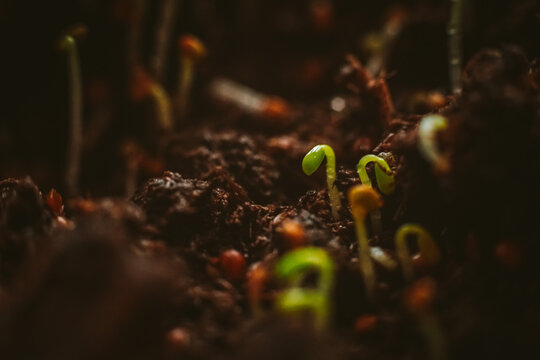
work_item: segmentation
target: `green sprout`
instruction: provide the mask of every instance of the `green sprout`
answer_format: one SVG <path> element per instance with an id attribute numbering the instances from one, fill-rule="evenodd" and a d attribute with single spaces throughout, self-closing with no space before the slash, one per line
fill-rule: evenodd
<path id="1" fill-rule="evenodd" d="M 196 64 L 206 56 L 206 49 L 204 45 L 197 37 L 188 34 L 180 37 L 179 42 L 180 64 L 180 75 L 178 87 L 178 108 L 180 117 L 183 118 L 187 115 L 190 101 L 190 94 L 195 76 Z"/>
<path id="2" fill-rule="evenodd" d="M 375 175 L 377 184 L 379 191 L 385 195 L 389 195 L 393 193 L 395 189 L 395 180 L 390 167 L 384 159 L 378 156 L 372 154 L 368 154 L 361 158 L 357 165 L 357 170 L 362 184 L 369 186 L 372 186 L 371 180 L 367 172 L 367 165 L 373 161 L 375 164 Z M 370 219 L 374 233 L 379 234 L 382 228 L 381 213 L 379 209 L 377 209 L 370 213 Z"/>
<path id="3" fill-rule="evenodd" d="M 276 302 L 277 308 L 286 313 L 297 313 L 303 310 L 310 309 L 314 314 L 317 328 L 322 329 L 327 325 L 331 314 L 331 304 L 330 299 L 333 286 L 334 270 L 334 264 L 330 256 L 323 249 L 314 247 L 305 247 L 284 255 L 277 264 L 275 270 L 275 274 L 279 278 L 287 281 L 290 287 L 278 295 Z M 302 283 L 307 275 L 314 270 L 318 272 L 318 283 L 316 288 L 312 289 L 308 289 L 302 288 Z"/>
<path id="4" fill-rule="evenodd" d="M 397 255 L 401 263 L 404 276 L 407 281 L 412 281 L 414 274 L 414 267 L 407 243 L 407 237 L 415 235 L 417 240 L 421 258 L 424 263 L 429 266 L 437 264 L 440 259 L 440 252 L 438 247 L 430 234 L 421 226 L 414 224 L 403 224 L 397 231 L 395 235 L 395 245 Z"/>
<path id="5" fill-rule="evenodd" d="M 150 94 L 154 101 L 156 106 L 157 116 L 162 129 L 166 132 L 174 127 L 174 121 L 172 117 L 172 111 L 169 96 L 164 88 L 156 81 L 152 85 L 150 89 Z"/>
<path id="6" fill-rule="evenodd" d="M 365 225 L 365 219 L 368 213 L 382 207 L 382 200 L 379 194 L 371 187 L 367 185 L 357 185 L 349 190 L 348 196 L 352 214 L 355 222 L 356 232 L 358 242 L 359 260 L 368 298 L 373 301 L 375 295 L 376 275 L 373 263 L 371 259 L 371 250 L 369 245 L 367 233 Z"/>
<path id="7" fill-rule="evenodd" d="M 326 173 L 329 199 L 334 219 L 339 219 L 339 213 L 341 206 L 340 196 L 337 188 L 334 184 L 336 179 L 336 172 L 335 155 L 333 149 L 328 145 L 317 145 L 310 150 L 303 158 L 302 165 L 303 172 L 308 176 L 313 174 L 320 166 L 324 158 L 326 157 Z"/>
<path id="8" fill-rule="evenodd" d="M 375 164 L 375 175 L 378 187 L 381 193 L 385 195 L 389 195 L 393 193 L 395 189 L 395 180 L 390 167 L 386 161 L 382 158 L 378 156 L 372 154 L 368 154 L 361 158 L 357 165 L 357 169 L 361 182 L 365 185 L 372 186 L 372 184 L 366 168 L 369 163 L 374 162 Z"/>
<path id="9" fill-rule="evenodd" d="M 451 0 L 452 4 L 451 9 L 451 13 L 447 31 L 448 35 L 449 72 L 450 81 L 452 92 L 457 95 L 461 90 L 460 80 L 462 65 L 462 16 L 463 0 Z"/>
<path id="10" fill-rule="evenodd" d="M 426 160 L 430 162 L 438 172 L 446 172 L 450 167 L 447 157 L 441 153 L 438 147 L 436 136 L 437 132 L 447 129 L 447 120 L 443 115 L 430 114 L 423 117 L 420 122 L 418 130 L 418 135 L 419 139 L 418 143 L 420 152 Z"/>
<path id="11" fill-rule="evenodd" d="M 160 18 L 157 24 L 155 36 L 155 41 L 156 47 L 152 59 L 152 66 L 156 80 L 162 84 L 163 80 L 167 66 L 169 47 L 171 33 L 175 25 L 175 22 L 178 18 L 177 9 L 179 6 L 179 0 L 166 0 L 162 2 L 160 12 Z"/>
<path id="12" fill-rule="evenodd" d="M 85 26 L 76 26 L 68 30 L 60 39 L 58 43 L 59 49 L 67 54 L 68 60 L 68 68 L 70 80 L 70 86 L 69 90 L 70 96 L 70 133 L 68 145 L 66 171 L 65 178 L 67 195 L 72 196 L 76 196 L 79 192 L 79 187 L 80 167 L 83 136 L 82 111 L 82 84 L 80 63 L 76 39 L 82 36 L 87 32 Z"/>
<path id="13" fill-rule="evenodd" d="M 139 66 L 137 66 L 132 69 L 132 97 L 136 100 L 140 100 L 146 98 L 150 98 L 154 102 L 157 122 L 162 134 L 168 134 L 174 127 L 172 112 L 169 96 L 164 88 L 154 79 L 148 74 L 146 70 Z"/>

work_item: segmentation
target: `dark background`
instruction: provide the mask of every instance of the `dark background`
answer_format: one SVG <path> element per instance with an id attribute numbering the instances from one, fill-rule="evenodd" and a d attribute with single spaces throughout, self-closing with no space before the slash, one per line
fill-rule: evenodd
<path id="1" fill-rule="evenodd" d="M 193 115 L 189 120 L 193 124 L 214 110 L 203 89 L 213 76 L 224 75 L 264 92 L 276 94 L 294 102 L 306 104 L 329 97 L 335 90 L 333 79 L 346 53 L 352 53 L 365 60 L 366 56 L 362 48 L 362 37 L 366 32 L 380 30 L 390 5 L 405 9 L 410 20 L 392 50 L 386 68 L 393 98 L 413 89 L 448 91 L 445 29 L 448 18 L 449 0 L 372 1 L 332 0 L 332 24 L 323 30 L 315 24 L 309 0 L 182 0 L 177 11 L 164 87 L 174 93 L 178 69 L 178 52 L 175 44 L 180 34 L 193 33 L 203 40 L 208 50 L 208 56 L 200 66 Z M 111 121 L 92 147 L 85 150 L 83 161 L 83 186 L 87 194 L 116 194 L 120 189 L 106 184 L 112 182 L 121 161 L 118 152 L 119 141 L 140 135 L 141 108 L 129 98 L 129 73 L 126 56 L 126 39 L 132 14 L 133 0 L 69 0 L 37 1 L 1 0 L 0 5 L 0 152 L 0 174 L 1 178 L 31 175 L 44 191 L 51 187 L 62 189 L 68 126 L 68 80 L 65 56 L 57 51 L 55 44 L 62 31 L 76 22 L 88 26 L 88 36 L 79 44 L 85 95 L 85 128 L 91 127 L 92 120 L 99 109 L 106 109 Z M 496 47 L 509 43 L 519 45 L 531 60 L 540 55 L 538 37 L 540 33 L 539 0 L 468 0 L 464 19 L 464 55 L 466 60 L 481 48 Z M 144 15 L 140 47 L 141 65 L 148 69 L 161 1 L 149 1 Z"/>

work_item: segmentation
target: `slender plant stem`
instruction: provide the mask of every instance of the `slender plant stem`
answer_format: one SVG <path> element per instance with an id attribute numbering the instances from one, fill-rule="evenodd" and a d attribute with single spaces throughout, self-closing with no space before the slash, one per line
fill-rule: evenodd
<path id="1" fill-rule="evenodd" d="M 129 199 L 135 192 L 137 188 L 137 179 L 139 172 L 139 168 L 138 163 L 133 154 L 130 154 L 126 160 L 126 164 L 125 191 L 125 197 Z"/>
<path id="2" fill-rule="evenodd" d="M 70 76 L 70 102 L 71 106 L 70 135 L 68 144 L 67 161 L 65 179 L 68 196 L 73 197 L 79 194 L 80 163 L 81 159 L 82 135 L 82 83 L 79 57 L 75 40 L 72 39 L 68 52 L 68 65 Z"/>
<path id="3" fill-rule="evenodd" d="M 370 222 L 372 227 L 372 231 L 373 235 L 379 235 L 382 231 L 382 214 L 380 209 L 376 209 L 369 213 Z"/>
<path id="4" fill-rule="evenodd" d="M 189 108 L 190 97 L 190 93 L 193 81 L 194 73 L 194 64 L 192 60 L 184 56 L 183 56 L 180 62 L 180 67 L 181 69 L 180 74 L 178 94 L 178 109 L 180 118 L 185 118 L 188 112 Z"/>
<path id="5" fill-rule="evenodd" d="M 406 234 L 402 227 L 396 232 L 395 239 L 395 250 L 398 257 L 400 261 L 404 277 L 406 281 L 412 281 L 414 276 L 414 267 L 406 240 Z"/>
<path id="6" fill-rule="evenodd" d="M 173 122 L 171 106 L 168 94 L 166 92 L 160 84 L 156 83 L 151 87 L 151 93 L 153 98 L 155 102 L 156 110 L 156 115 L 160 125 L 160 128 L 164 131 L 170 131 L 173 127 Z"/>
<path id="7" fill-rule="evenodd" d="M 375 287 L 376 283 L 375 278 L 375 271 L 371 260 L 370 253 L 370 248 L 364 222 L 364 219 L 356 218 L 355 222 L 358 245 L 359 257 L 360 265 L 365 285 L 367 295 L 370 300 L 374 300 L 375 294 Z"/>
<path id="8" fill-rule="evenodd" d="M 326 157 L 327 165 L 326 163 L 327 182 L 329 197 L 332 213 L 333 219 L 339 219 L 339 213 L 341 206 L 339 191 L 335 185 L 336 175 L 336 166 L 335 155 L 332 149 L 325 147 L 324 150 Z"/>
<path id="9" fill-rule="evenodd" d="M 460 80 L 462 68 L 462 13 L 464 0 L 451 0 L 451 13 L 447 31 L 448 33 L 449 70 L 450 82 L 452 91 L 455 95 L 461 92 L 461 87 Z"/>
<path id="10" fill-rule="evenodd" d="M 161 10 L 161 14 L 156 32 L 156 46 L 154 55 L 152 59 L 152 66 L 154 71 L 155 77 L 158 82 L 162 83 L 165 75 L 165 70 L 167 66 L 168 53 L 171 33 L 174 26 L 174 21 L 177 17 L 177 10 L 181 2 L 180 0 L 163 0 Z"/>
<path id="11" fill-rule="evenodd" d="M 420 327 L 429 346 L 430 358 L 433 360 L 448 360 L 448 356 L 445 339 L 441 326 L 437 318 L 432 312 L 427 312 L 419 315 Z"/>

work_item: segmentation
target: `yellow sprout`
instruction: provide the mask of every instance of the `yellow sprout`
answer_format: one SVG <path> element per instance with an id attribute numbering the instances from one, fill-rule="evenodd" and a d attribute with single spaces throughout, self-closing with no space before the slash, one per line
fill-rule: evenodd
<path id="1" fill-rule="evenodd" d="M 348 195 L 351 212 L 355 221 L 356 233 L 359 246 L 358 249 L 362 275 L 364 279 L 367 294 L 370 299 L 374 298 L 376 282 L 376 276 L 370 253 L 371 253 L 365 224 L 365 219 L 369 212 L 379 209 L 383 203 L 381 198 L 377 191 L 370 186 L 366 185 L 357 185 L 350 189 Z"/>
<path id="2" fill-rule="evenodd" d="M 415 224 L 403 224 L 397 231 L 395 235 L 395 244 L 397 255 L 401 262 L 404 276 L 406 280 L 411 281 L 414 275 L 414 270 L 413 263 L 406 240 L 408 236 L 415 235 L 417 240 L 421 258 L 427 266 L 432 266 L 436 264 L 440 261 L 440 252 L 438 247 L 430 234 L 420 226 Z"/>

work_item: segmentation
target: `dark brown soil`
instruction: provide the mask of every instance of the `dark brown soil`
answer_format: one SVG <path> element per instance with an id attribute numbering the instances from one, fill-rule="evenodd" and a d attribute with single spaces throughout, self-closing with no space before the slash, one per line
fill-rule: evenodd
<path id="1" fill-rule="evenodd" d="M 198 65 L 188 116 L 174 112 L 177 128 L 162 136 L 152 100 L 133 98 L 132 64 L 151 74 L 154 33 L 163 1 L 151 2 L 144 13 L 137 59 L 125 57 L 134 1 L 57 1 L 48 7 L 36 5 L 29 14 L 13 1 L 0 6 L 0 29 L 12 32 L 22 27 L 17 41 L 52 44 L 65 22 L 83 21 L 90 28 L 88 39 L 80 45 L 85 87 L 85 129 L 80 196 L 50 205 L 45 194 L 54 186 L 62 196 L 67 104 L 57 100 L 66 96 L 65 64 L 48 50 L 43 50 L 43 64 L 23 75 L 20 84 L 6 75 L 7 92 L 0 114 L 8 121 L 0 127 L 0 175 L 7 180 L 0 181 L 0 358 L 13 359 L 404 359 L 520 358 L 536 351 L 540 309 L 538 205 L 540 201 L 540 84 L 538 35 L 540 6 L 537 1 L 467 1 L 464 24 L 465 65 L 461 94 L 448 94 L 445 28 L 449 9 L 445 0 L 359 2 L 345 1 L 232 1 L 227 4 L 207 0 L 183 1 L 173 36 L 192 32 L 204 40 L 209 56 Z M 405 281 L 400 268 L 374 261 L 377 278 L 375 301 L 368 298 L 360 268 L 354 223 L 347 200 L 348 189 L 360 183 L 355 164 L 366 153 L 386 157 L 396 179 L 396 192 L 383 198 L 382 229 L 378 234 L 367 220 L 370 244 L 398 265 L 393 238 L 399 225 L 417 223 L 431 233 L 441 252 L 441 262 L 429 267 L 417 257 L 414 281 Z M 315 328 L 309 312 L 287 317 L 274 308 L 274 299 L 283 286 L 272 273 L 279 258 L 299 245 L 325 248 L 336 265 L 330 324 L 323 331 Z M 287 106 L 278 113 L 248 111 L 209 94 L 208 87 L 216 77 L 227 77 L 264 94 L 282 96 Z M 330 144 L 337 155 L 337 185 L 343 205 L 338 219 L 332 218 L 323 166 L 310 177 L 302 173 L 301 158 L 316 144 Z M 445 115 L 449 125 L 436 139 L 451 166 L 437 171 L 419 152 L 418 123 L 427 112 Z M 404 23 L 385 52 L 383 71 L 373 75 L 365 68 L 375 53 L 364 42 L 367 31 L 376 32 L 395 19 Z M 176 48 L 170 54 L 163 85 L 174 101 L 179 68 Z M 6 41 L 8 53 L 29 54 L 12 41 Z M 126 160 L 136 158 L 138 173 L 131 179 Z M 136 183 L 136 193 L 121 197 L 130 179 Z M 438 326 L 444 347 L 434 354 Z M 7 57 L 8 65 L 22 73 L 21 65 Z M 309 275 L 304 286 L 314 286 L 317 275 Z M 16 92 L 28 96 L 25 100 L 10 101 Z M 24 18 L 24 26 L 14 26 L 16 18 Z M 434 320 L 426 336 L 425 320 Z M 50 76 L 44 68 L 57 66 Z M 367 170 L 375 183 L 372 165 Z M 419 249 L 411 240 L 412 254 Z"/>

